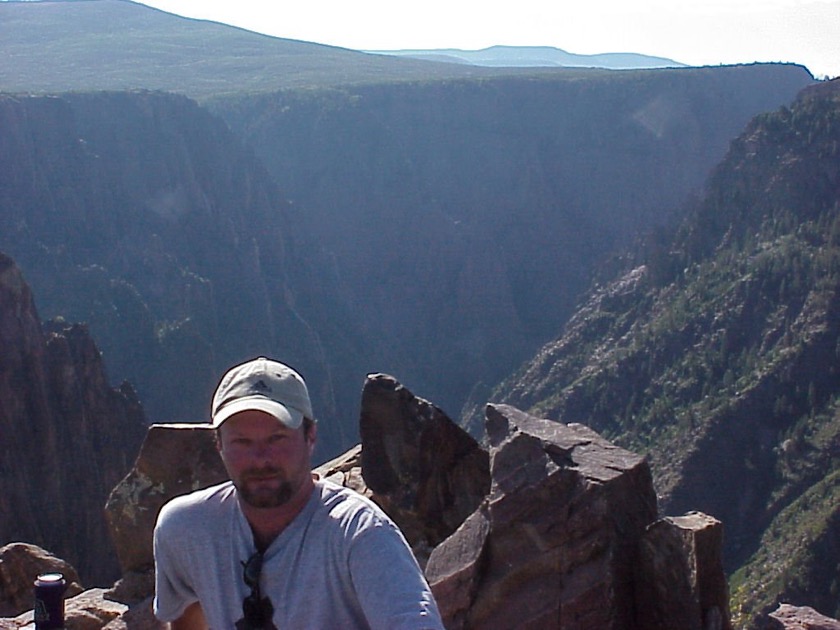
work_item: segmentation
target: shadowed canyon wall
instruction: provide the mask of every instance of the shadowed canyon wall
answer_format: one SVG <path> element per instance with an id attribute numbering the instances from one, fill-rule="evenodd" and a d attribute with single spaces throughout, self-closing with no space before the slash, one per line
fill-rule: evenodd
<path id="1" fill-rule="evenodd" d="M 358 385 L 371 370 L 400 373 L 408 384 L 422 388 L 454 416 L 470 395 L 481 400 L 481 385 L 497 382 L 561 327 L 601 257 L 637 232 L 672 218 L 749 116 L 788 101 L 812 77 L 798 66 L 752 66 L 687 70 L 547 75 L 543 78 L 425 83 L 243 97 L 212 103 L 239 138 L 218 119 L 187 98 L 150 92 L 79 94 L 50 97 L 4 97 L 0 102 L 0 164 L 7 175 L 0 190 L 0 246 L 13 255 L 31 283 L 43 315 L 89 323 L 113 379 L 133 382 L 151 421 L 202 421 L 218 375 L 233 362 L 263 353 L 281 357 L 300 369 L 312 386 L 316 413 L 322 420 L 321 459 L 355 443 Z"/>
<path id="2" fill-rule="evenodd" d="M 802 67 L 777 65 L 587 74 L 557 72 L 519 78 L 426 82 L 304 91 L 208 102 L 256 151 L 293 205 L 288 218 L 306 251 L 324 258 L 321 282 L 344 301 L 374 353 L 375 369 L 401 374 L 404 381 L 424 390 L 448 412 L 456 415 L 477 383 L 494 384 L 560 330 L 600 259 L 635 236 L 680 214 L 688 196 L 699 192 L 708 173 L 752 115 L 787 104 L 812 78 Z"/>
<path id="3" fill-rule="evenodd" d="M 313 380 L 319 415 L 334 417 L 334 394 L 318 332 L 300 316 L 288 278 L 293 243 L 286 220 L 287 205 L 265 171 L 224 125 L 185 97 L 140 92 L 50 97 L 1 97 L 0 107 L 0 166 L 5 174 L 0 190 L 0 245 L 17 260 L 33 288 L 42 316 L 88 323 L 102 350 L 110 374 L 115 380 L 129 379 L 136 387 L 150 420 L 201 421 L 207 418 L 209 400 L 220 374 L 232 363 L 263 353 L 282 356 Z M 324 446 L 336 450 L 342 433 L 339 426 L 324 434 Z"/>
<path id="4" fill-rule="evenodd" d="M 113 487 L 130 469 L 147 429 L 139 400 L 129 384 L 111 388 L 99 353 L 86 327 L 53 322 L 42 328 L 28 285 L 12 260 L 0 252 L 0 405 L 0 541 L 24 541 L 39 544 L 66 559 L 89 580 L 99 581 L 114 580 L 118 569 L 104 519 L 104 502 Z"/>

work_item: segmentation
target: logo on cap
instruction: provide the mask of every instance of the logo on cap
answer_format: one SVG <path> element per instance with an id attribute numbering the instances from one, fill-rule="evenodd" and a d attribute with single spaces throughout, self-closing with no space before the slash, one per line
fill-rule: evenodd
<path id="1" fill-rule="evenodd" d="M 269 393 L 273 391 L 271 387 L 266 384 L 263 380 L 260 380 L 254 383 L 253 383 L 250 389 L 251 393 L 257 394 L 265 392 L 269 392 Z"/>

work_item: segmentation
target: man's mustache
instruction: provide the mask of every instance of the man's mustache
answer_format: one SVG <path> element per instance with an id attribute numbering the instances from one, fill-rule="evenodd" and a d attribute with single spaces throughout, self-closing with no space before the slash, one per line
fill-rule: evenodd
<path id="1" fill-rule="evenodd" d="M 258 479 L 273 476 L 282 476 L 282 470 L 275 467 L 263 467 L 261 468 L 256 468 L 248 469 L 242 472 L 241 477 L 243 480 Z"/>

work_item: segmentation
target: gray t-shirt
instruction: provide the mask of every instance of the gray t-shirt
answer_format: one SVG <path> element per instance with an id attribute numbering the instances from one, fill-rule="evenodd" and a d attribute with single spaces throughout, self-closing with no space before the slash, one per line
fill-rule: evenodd
<path id="1" fill-rule="evenodd" d="M 262 594 L 270 599 L 274 609 L 273 621 L 277 628 L 309 629 L 394 628 L 431 629 L 443 627 L 434 599 L 417 563 L 398 527 L 372 502 L 353 491 L 327 481 L 318 481 L 305 508 L 265 551 L 261 580 Z M 155 530 L 156 592 L 153 608 L 158 619 L 169 622 L 179 617 L 189 605 L 198 600 L 212 630 L 232 630 L 243 617 L 243 599 L 252 592 L 243 579 L 243 564 L 255 551 L 252 532 L 241 509 L 233 485 L 228 482 L 170 500 L 161 510 Z"/>

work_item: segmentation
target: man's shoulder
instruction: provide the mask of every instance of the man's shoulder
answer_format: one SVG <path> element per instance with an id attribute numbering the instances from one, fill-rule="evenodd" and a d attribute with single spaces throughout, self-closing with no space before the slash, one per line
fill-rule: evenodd
<path id="1" fill-rule="evenodd" d="M 223 509 L 227 506 L 232 506 L 236 501 L 234 488 L 230 480 L 219 484 L 174 497 L 164 504 L 157 519 L 159 523 L 168 521 L 178 522 L 184 519 L 192 520 L 196 518 L 208 517 L 213 513 Z"/>
<path id="2" fill-rule="evenodd" d="M 375 502 L 366 496 L 349 487 L 343 486 L 328 479 L 321 479 L 316 482 L 316 486 L 320 493 L 322 502 L 326 505 L 333 505 L 342 503 L 362 507 L 369 507 L 379 509 Z"/>
<path id="3" fill-rule="evenodd" d="M 371 499 L 350 488 L 345 487 L 328 480 L 320 480 L 317 485 L 317 489 L 320 493 L 321 502 L 327 512 L 332 519 L 342 521 L 346 523 L 354 522 L 358 524 L 392 524 L 391 520 L 381 508 Z"/>

